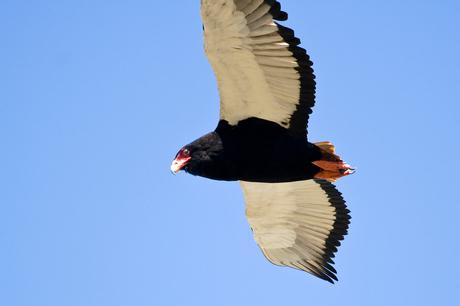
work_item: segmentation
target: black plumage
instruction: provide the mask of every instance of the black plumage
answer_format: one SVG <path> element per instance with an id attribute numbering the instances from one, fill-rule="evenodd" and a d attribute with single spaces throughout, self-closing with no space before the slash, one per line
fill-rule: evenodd
<path id="1" fill-rule="evenodd" d="M 257 182 L 285 182 L 311 179 L 321 170 L 310 162 L 321 159 L 320 149 L 306 140 L 291 136 L 286 129 L 275 123 L 257 118 L 249 118 L 234 126 L 229 125 L 226 121 L 222 120 L 214 131 L 185 146 L 189 151 L 192 158 L 182 169 L 189 173 L 217 180 L 239 180 Z"/>

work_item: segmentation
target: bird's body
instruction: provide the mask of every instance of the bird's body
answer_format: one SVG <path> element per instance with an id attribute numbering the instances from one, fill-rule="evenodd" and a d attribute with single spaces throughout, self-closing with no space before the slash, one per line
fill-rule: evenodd
<path id="1" fill-rule="evenodd" d="M 320 149 L 306 140 L 287 135 L 286 130 L 275 123 L 257 118 L 249 118 L 232 127 L 225 121 L 220 121 L 218 127 L 212 132 L 200 138 L 186 146 L 192 153 L 195 146 L 209 145 L 213 149 L 209 150 L 208 158 L 202 159 L 192 159 L 183 169 L 192 174 L 218 180 L 239 180 L 257 182 L 285 182 L 312 179 L 321 169 L 310 162 L 321 159 Z"/>
<path id="2" fill-rule="evenodd" d="M 334 152 L 334 147 L 327 142 L 313 144 L 308 141 L 306 129 L 309 115 L 314 104 L 315 82 L 310 60 L 304 49 L 297 46 L 301 42 L 294 36 L 293 31 L 278 24 L 274 20 L 287 20 L 287 15 L 276 0 L 201 0 L 201 13 L 204 25 L 205 52 L 214 70 L 219 88 L 220 100 L 220 119 L 216 129 L 182 148 L 176 156 L 171 169 L 174 173 L 182 169 L 192 174 L 216 180 L 239 180 L 247 203 L 246 215 L 254 233 L 254 237 L 267 259 L 278 265 L 285 265 L 306 271 L 331 282 L 335 277 L 331 259 L 347 232 L 350 216 L 341 195 L 330 182 L 354 172 Z"/>

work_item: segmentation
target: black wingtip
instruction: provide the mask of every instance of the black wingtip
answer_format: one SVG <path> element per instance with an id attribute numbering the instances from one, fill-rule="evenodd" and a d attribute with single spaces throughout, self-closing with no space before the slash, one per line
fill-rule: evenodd
<path id="1" fill-rule="evenodd" d="M 271 6 L 269 13 L 274 17 L 272 18 L 278 21 L 284 21 L 288 19 L 288 15 L 286 12 L 282 11 L 281 12 L 281 7 L 280 3 L 275 0 L 264 0 L 265 2 L 266 3 Z"/>

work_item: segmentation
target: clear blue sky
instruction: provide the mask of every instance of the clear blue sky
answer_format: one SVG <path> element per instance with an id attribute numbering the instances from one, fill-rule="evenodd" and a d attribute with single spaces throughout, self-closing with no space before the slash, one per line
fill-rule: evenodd
<path id="1" fill-rule="evenodd" d="M 460 74 L 460 1 L 329 1 L 285 0 L 280 2 L 291 18 L 282 24 L 295 30 L 312 59 L 318 84 L 317 103 L 308 128 L 310 141 L 331 141 L 343 158 L 358 169 L 356 173 L 337 182 L 352 213 L 351 228 L 336 257 L 339 282 L 332 285 L 303 272 L 271 265 L 258 249 L 244 215 L 244 198 L 238 183 L 213 181 L 181 173 L 174 177 L 168 169 L 177 151 L 185 144 L 216 128 L 219 107 L 216 83 L 210 66 L 203 54 L 199 1 L 1 1 L 0 11 L 0 305 L 453 305 L 459 302 L 458 275 L 460 271 L 458 223 L 460 212 L 459 188 Z"/>

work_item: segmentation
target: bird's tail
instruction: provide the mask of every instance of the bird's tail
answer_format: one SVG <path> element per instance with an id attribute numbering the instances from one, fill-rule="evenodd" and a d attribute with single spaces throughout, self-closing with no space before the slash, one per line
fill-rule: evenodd
<path id="1" fill-rule="evenodd" d="M 326 180 L 334 182 L 341 177 L 351 174 L 355 172 L 355 168 L 352 168 L 342 160 L 339 156 L 335 154 L 335 146 L 330 144 L 330 142 L 319 142 L 314 144 L 321 150 L 321 159 L 317 161 L 311 162 L 322 169 L 314 176 L 317 178 Z"/>

